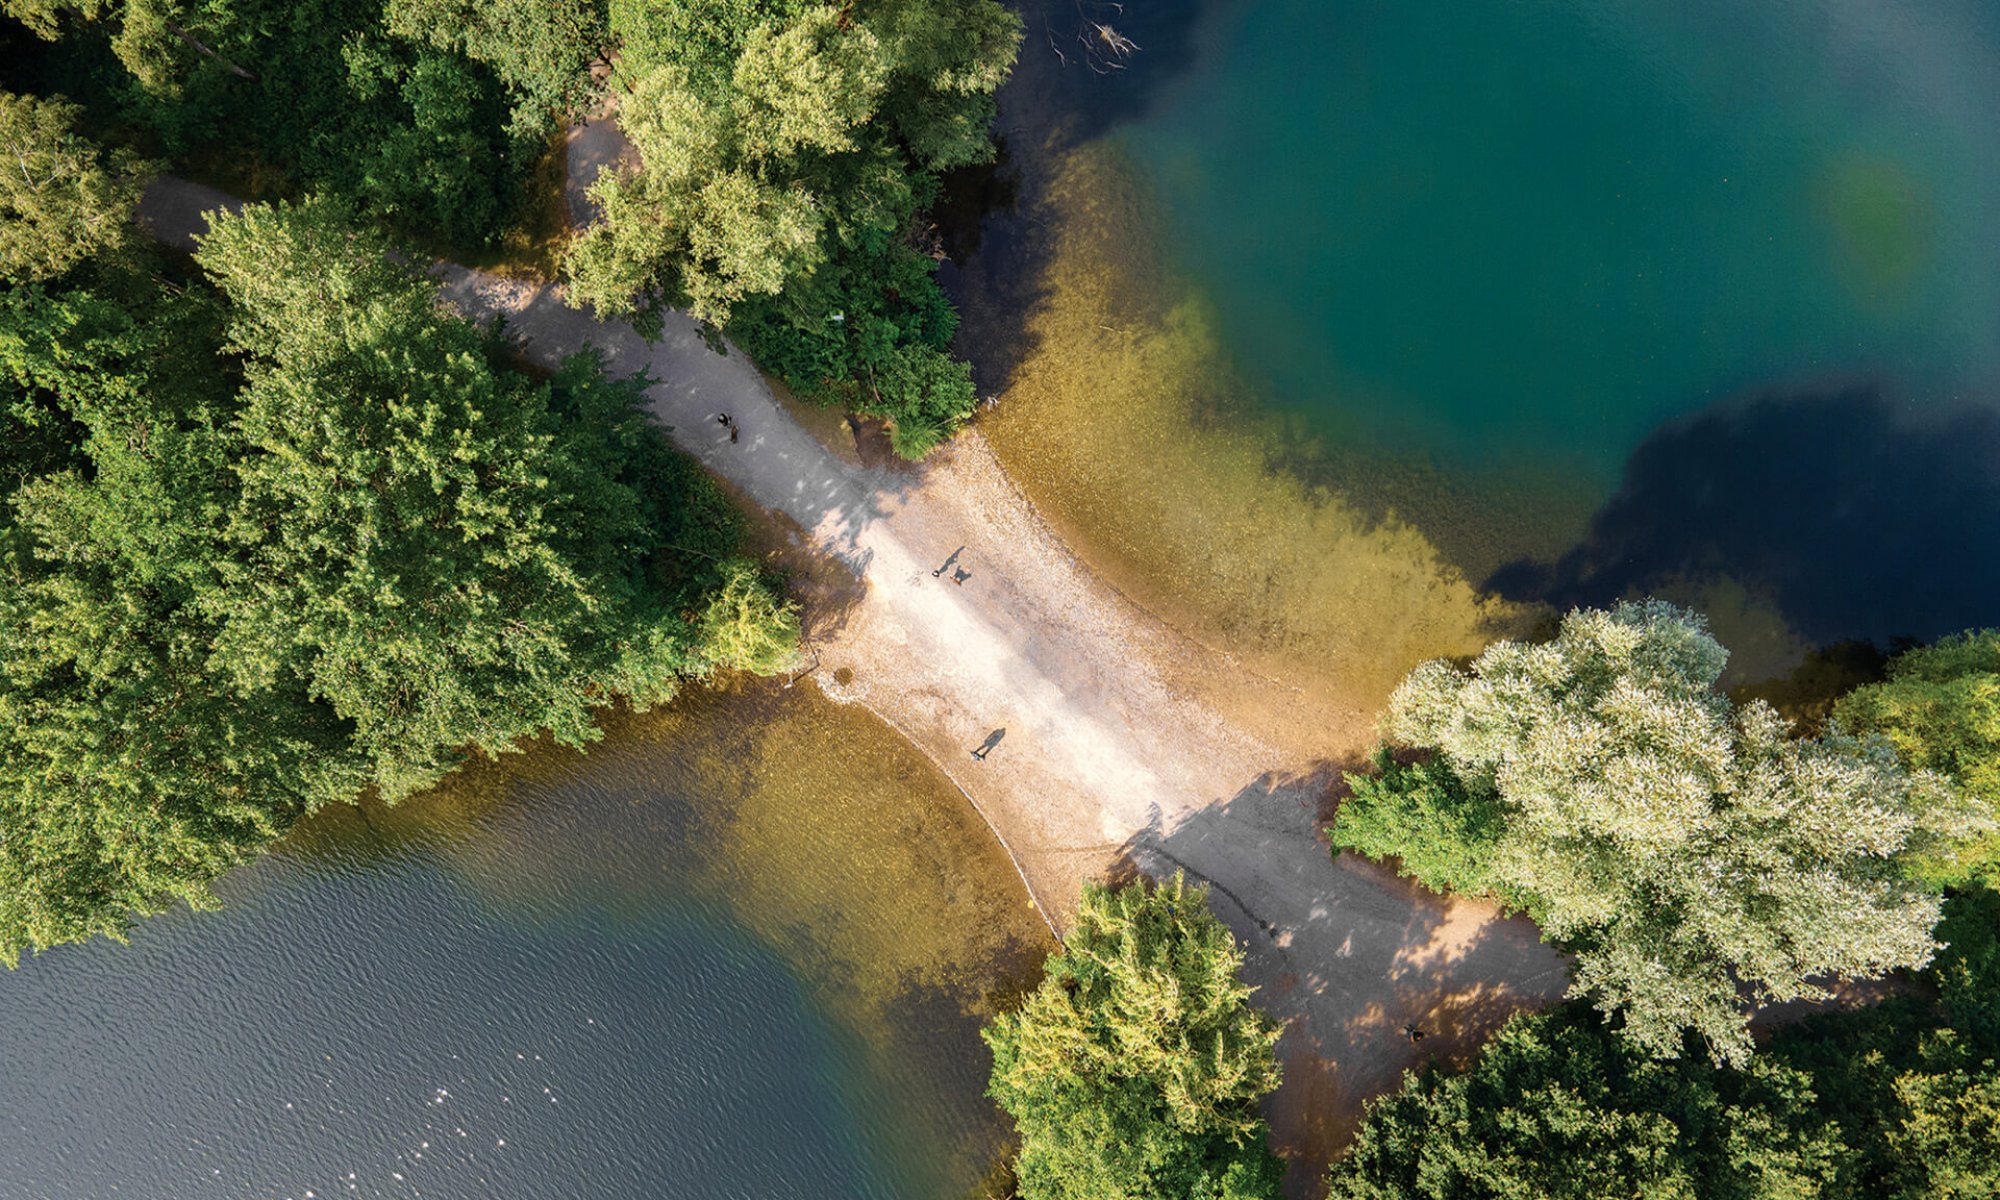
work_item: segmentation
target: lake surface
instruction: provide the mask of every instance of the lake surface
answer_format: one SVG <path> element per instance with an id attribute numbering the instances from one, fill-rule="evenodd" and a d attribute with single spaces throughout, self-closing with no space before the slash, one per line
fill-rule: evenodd
<path id="1" fill-rule="evenodd" d="M 690 690 L 669 714 L 614 720 L 610 739 L 586 757 L 546 749 L 475 770 L 398 808 L 326 812 L 270 857 L 223 880 L 221 913 L 176 913 L 139 925 L 129 946 L 94 944 L 41 955 L 0 979 L 0 1053 L 9 1065 L 0 1098 L 0 1198 L 202 1197 L 692 1198 L 957 1197 L 971 1194 L 1004 1150 L 1004 1129 L 982 1094 L 986 1064 L 975 1028 L 996 1002 L 1026 982 L 1048 936 L 991 836 L 947 782 L 868 714 L 836 707 L 809 690 L 761 686 L 720 694 Z"/>
<path id="2" fill-rule="evenodd" d="M 1973 0 L 1883 4 L 1854 0 L 1160 0 L 1143 6 L 1032 4 L 1021 70 L 1001 99 L 1017 201 L 948 278 L 967 306 L 966 344 L 1000 405 L 984 428 L 1035 502 L 1124 590 L 1299 687 L 1320 678 L 1332 709 L 1367 712 L 1418 657 L 1465 653 L 1563 607 L 1652 592 L 1704 608 L 1738 656 L 1738 681 L 1792 671 L 1817 649 L 1852 638 L 1887 646 L 2000 619 L 2000 243 L 1999 8 Z M 1140 47 L 1121 59 L 1105 49 L 1099 22 Z"/>
<path id="3" fill-rule="evenodd" d="M 1449 466 L 1549 458 L 1610 483 L 1634 446 L 1664 420 L 1747 390 L 1827 379 L 1867 379 L 1921 403 L 1939 403 L 2000 379 L 2000 172 L 1990 114 L 2000 105 L 2000 8 L 1972 1 L 1890 4 L 1867 0 L 1263 0 L 1218 8 L 1200 27 L 1198 57 L 1121 136 L 1157 190 L 1175 260 L 1212 297 L 1226 342 L 1266 380 L 1272 401 L 1309 415 L 1332 437 L 1430 453 Z"/>

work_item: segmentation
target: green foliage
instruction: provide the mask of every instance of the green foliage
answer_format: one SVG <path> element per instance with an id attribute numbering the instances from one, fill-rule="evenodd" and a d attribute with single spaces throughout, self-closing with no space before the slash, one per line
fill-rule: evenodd
<path id="1" fill-rule="evenodd" d="M 769 676 L 794 668 L 799 662 L 800 627 L 794 605 L 778 602 L 754 565 L 738 558 L 723 567 L 723 582 L 710 600 L 700 622 L 703 651 L 715 665 Z"/>
<path id="2" fill-rule="evenodd" d="M 546 53 L 570 62 L 575 46 L 508 38 L 544 13 L 535 0 L 477 8 L 481 19 L 445 32 L 450 13 L 411 4 L 385 12 L 385 0 L 241 0 L 197 4 L 179 0 L 6 0 L 38 33 L 57 40 L 38 70 L 46 81 L 85 105 L 100 124 L 139 127 L 182 169 L 214 176 L 233 190 L 269 195 L 337 191 L 428 244 L 467 249 L 486 246 L 527 213 L 527 175 L 548 126 L 547 87 L 588 88 L 555 83 L 565 68 L 544 64 L 542 74 L 503 81 L 495 70 L 530 72 L 524 61 Z M 561 0 L 546 0 L 550 21 L 560 25 Z M 503 44 L 524 60 L 502 56 Z"/>
<path id="3" fill-rule="evenodd" d="M 584 355 L 543 383 L 507 367 L 503 344 L 438 308 L 431 284 L 337 203 L 317 200 L 219 219 L 195 257 L 212 282 L 166 283 L 148 272 L 73 272 L 63 284 L 0 292 L 0 379 L 11 429 L 0 463 L 0 957 L 106 932 L 177 900 L 205 904 L 207 881 L 284 832 L 302 813 L 370 786 L 392 799 L 439 778 L 474 748 L 494 755 L 543 730 L 573 746 L 597 737 L 590 709 L 622 697 L 641 707 L 668 699 L 680 677 L 780 665 L 798 625 L 734 551 L 734 523 L 719 496 L 642 415 L 643 380 L 611 381 Z"/>
<path id="4" fill-rule="evenodd" d="M 1833 718 L 1848 731 L 1885 737 L 1910 769 L 1936 771 L 1954 780 L 1966 794 L 2000 817 L 2000 630 L 1969 631 L 1902 654 L 1891 662 L 1887 681 L 1858 688 L 1837 702 Z M 1926 875 L 1948 885 L 2000 870 L 2000 838 L 1990 834 L 1974 842 L 1954 847 L 1924 865 Z"/>
<path id="5" fill-rule="evenodd" d="M 1350 773 L 1345 777 L 1352 793 L 1342 804 L 1329 834 L 1336 848 L 1353 850 L 1370 858 L 1400 857 L 1403 872 L 1436 889 L 1472 895 L 1491 894 L 1517 909 L 1526 903 L 1492 875 L 1490 861 L 1504 829 L 1504 811 L 1491 791 L 1470 792 L 1442 759 L 1400 765 L 1385 748 L 1376 751 L 1373 774 Z"/>
<path id="6" fill-rule="evenodd" d="M 1646 1056 L 1580 1004 L 1512 1021 L 1462 1074 L 1433 1070 L 1407 1076 L 1402 1090 L 1374 1102 L 1348 1156 L 1332 1168 L 1330 1200 L 1531 1200 L 1612 1196 L 1685 1197 L 1694 1200 L 1941 1200 L 2000 1195 L 2000 1025 L 1991 1020 L 2000 999 L 2000 895 L 1977 889 L 1948 900 L 1940 932 L 1950 943 L 1926 979 L 1936 993 L 1905 993 L 1858 1012 L 1825 1014 L 1776 1031 L 1766 1052 L 1742 1071 L 1718 1068 L 1701 1056 L 1665 1061 Z"/>
<path id="7" fill-rule="evenodd" d="M 916 458 L 950 434 L 973 409 L 970 371 L 946 352 L 956 320 L 933 278 L 934 263 L 911 239 L 916 212 L 936 193 L 936 172 L 990 158 L 991 95 L 1011 68 L 1019 38 L 1019 19 L 994 1 L 871 0 L 839 7 L 756 0 L 629 0 L 613 5 L 611 22 L 625 49 L 620 71 L 631 82 L 619 116 L 643 166 L 604 175 L 592 191 L 603 217 L 572 244 L 565 266 L 573 298 L 608 313 L 635 315 L 645 327 L 668 304 L 684 304 L 697 318 L 724 327 L 803 396 L 891 419 L 898 450 Z"/>
<path id="8" fill-rule="evenodd" d="M 1697 616 L 1658 602 L 1572 612 L 1548 644 L 1495 643 L 1464 674 L 1441 661 L 1421 665 L 1392 696 L 1386 731 L 1407 744 L 1431 748 L 1462 786 L 1465 808 L 1450 817 L 1422 811 L 1451 803 L 1451 794 L 1431 787 L 1392 816 L 1416 836 L 1468 836 L 1459 847 L 1401 846 L 1408 867 L 1473 872 L 1491 890 L 1532 913 L 1552 939 L 1576 952 L 1575 991 L 1624 1016 L 1626 1034 L 1657 1055 L 1678 1053 L 1684 1028 L 1699 1032 L 1713 1055 L 1740 1062 L 1751 1050 L 1738 987 L 1757 1003 L 1823 996 L 1824 976 L 1867 977 L 1929 961 L 1939 898 L 1907 876 L 1909 860 L 1980 827 L 1980 815 L 1934 773 L 1904 771 L 1887 743 L 1834 733 L 1815 740 L 1792 740 L 1775 712 L 1760 702 L 1736 709 L 1715 686 L 1727 656 Z M 1380 802 L 1411 786 L 1386 779 L 1375 788 L 1374 832 L 1396 832 Z M 1370 836 L 1370 845 L 1390 850 L 1389 838 Z"/>
<path id="9" fill-rule="evenodd" d="M 1578 1005 L 1544 1016 L 1518 1018 L 1503 1029 L 1463 1075 L 1433 1070 L 1407 1077 L 1403 1090 L 1376 1101 L 1348 1154 L 1331 1172 L 1329 1200 L 1587 1200 L 1611 1196 L 1690 1200 L 1813 1198 L 1843 1152 L 1839 1129 L 1814 1116 L 1809 1075 L 1761 1060 L 1740 1074 L 1700 1060 L 1667 1063 L 1642 1054 Z"/>
<path id="10" fill-rule="evenodd" d="M 0 280 L 21 283 L 52 279 L 89 257 L 121 248 L 132 240 L 132 211 L 148 180 L 148 169 L 127 150 L 105 151 L 79 133 L 81 109 L 60 99 L 47 100 L 0 91 L 0 153 L 4 153 L 6 169 L 0 172 Z"/>
<path id="11" fill-rule="evenodd" d="M 1276 1196 L 1280 1167 L 1269 1151 L 1255 1102 L 1277 1086 L 1276 1024 L 1247 1003 L 1251 990 L 1236 978 L 1244 956 L 1227 929 L 1208 911 L 1206 891 L 1178 877 L 1154 890 L 1141 883 L 1114 891 L 1088 884 L 1064 951 L 1048 960 L 1046 978 L 1018 1012 L 999 1017 L 982 1033 L 995 1055 L 990 1093 L 1017 1122 L 1022 1143 L 1015 1171 L 1022 1200 L 1251 1200 Z"/>
<path id="12" fill-rule="evenodd" d="M 491 68 L 513 100 L 511 129 L 517 134 L 536 135 L 582 110 L 593 92 L 589 68 L 609 39 L 606 9 L 599 0 L 388 0 L 384 18 L 390 31 L 400 37 L 459 52 Z"/>

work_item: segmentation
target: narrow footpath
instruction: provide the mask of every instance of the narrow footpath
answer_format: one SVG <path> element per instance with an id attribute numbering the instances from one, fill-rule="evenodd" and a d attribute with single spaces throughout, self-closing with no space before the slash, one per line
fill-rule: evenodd
<path id="1" fill-rule="evenodd" d="M 687 317 L 675 313 L 657 342 L 566 305 L 556 290 L 441 263 L 435 270 L 445 299 L 479 321 L 501 316 L 529 359 L 546 368 L 591 345 L 614 374 L 647 373 L 651 408 L 677 444 L 746 496 L 794 524 L 811 551 L 833 558 L 852 585 L 807 601 L 817 667 L 808 678 L 839 700 L 864 704 L 906 735 L 962 788 L 1013 854 L 1036 900 L 1062 926 L 1081 880 L 1134 869 L 1161 876 L 1180 868 L 1212 887 L 1214 907 L 1246 944 L 1259 1002 L 1285 1020 L 1286 1083 L 1270 1105 L 1280 1148 L 1320 1163 L 1348 1138 L 1365 1102 L 1421 1060 L 1470 1048 L 1517 1007 L 1547 1003 L 1565 990 L 1563 962 L 1525 921 L 1498 919 L 1486 905 L 1436 898 L 1365 862 L 1331 861 L 1320 831 L 1328 769 L 1234 725 L 1173 680 L 1238 668 L 1132 605 L 1080 564 L 1011 484 L 978 432 L 969 430 L 920 466 L 869 468 L 835 454 L 794 421 L 741 351 L 713 352 Z M 146 194 L 140 217 L 162 241 L 189 247 L 208 211 L 236 203 L 217 191 L 169 177 Z M 586 126 L 583 157 L 607 162 L 602 137 Z M 1288 1192 L 1313 1193 L 1312 1172 L 1294 1170 Z M 741 432 L 734 442 L 715 417 L 724 412 Z M 1404 1036 L 1408 1024 L 1428 1032 L 1421 1044 Z M 971 755 L 1002 730 L 983 761 Z"/>

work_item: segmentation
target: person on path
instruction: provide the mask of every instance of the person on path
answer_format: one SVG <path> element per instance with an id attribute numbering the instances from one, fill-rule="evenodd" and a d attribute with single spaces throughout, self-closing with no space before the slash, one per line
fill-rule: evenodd
<path id="1" fill-rule="evenodd" d="M 1405 1026 L 1403 1031 L 1408 1039 L 1413 1045 L 1421 1041 L 1427 1035 L 1425 1031 L 1413 1023 Z"/>

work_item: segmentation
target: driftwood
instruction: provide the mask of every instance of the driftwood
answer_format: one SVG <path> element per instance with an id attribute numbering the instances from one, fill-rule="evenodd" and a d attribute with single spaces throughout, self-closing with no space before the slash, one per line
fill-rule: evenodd
<path id="1" fill-rule="evenodd" d="M 1111 18 L 1123 15 L 1124 5 L 1110 0 L 1074 0 L 1078 23 L 1074 37 L 1081 49 L 1077 53 L 1080 60 L 1095 73 L 1103 74 L 1125 69 L 1127 59 L 1142 49 L 1135 41 L 1117 30 L 1110 22 Z M 1054 32 L 1045 19 L 1044 24 L 1050 49 L 1066 67 L 1070 61 L 1070 55 L 1065 53 Z"/>

